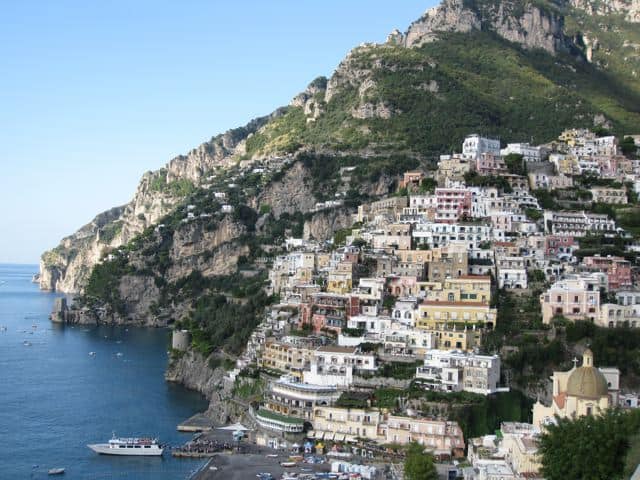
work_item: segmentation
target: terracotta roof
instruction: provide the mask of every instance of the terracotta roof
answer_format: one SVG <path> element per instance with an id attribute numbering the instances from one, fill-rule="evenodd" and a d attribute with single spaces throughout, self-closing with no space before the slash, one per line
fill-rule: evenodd
<path id="1" fill-rule="evenodd" d="M 559 408 L 563 409 L 565 405 L 567 396 L 566 392 L 563 392 L 553 397 L 556 404 Z"/>

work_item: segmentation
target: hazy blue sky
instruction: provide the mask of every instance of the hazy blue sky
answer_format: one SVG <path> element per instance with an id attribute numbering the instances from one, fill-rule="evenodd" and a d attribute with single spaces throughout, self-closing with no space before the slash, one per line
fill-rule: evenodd
<path id="1" fill-rule="evenodd" d="M 105 209 L 129 201 L 143 171 L 157 169 L 176 154 L 184 153 L 216 134 L 284 105 L 318 75 L 329 75 L 349 49 L 364 41 L 382 41 L 394 27 L 403 30 L 435 0 L 352 0 L 312 2 L 299 0 L 191 1 L 26 1 L 2 3 L 0 26 L 0 166 L 0 262 L 37 263 L 40 254 Z"/>

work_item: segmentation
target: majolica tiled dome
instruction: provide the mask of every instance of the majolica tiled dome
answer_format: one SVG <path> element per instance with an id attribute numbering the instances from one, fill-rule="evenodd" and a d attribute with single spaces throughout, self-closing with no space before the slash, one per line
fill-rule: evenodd
<path id="1" fill-rule="evenodd" d="M 608 383 L 604 376 L 597 368 L 593 366 L 593 354 L 589 348 L 584 352 L 583 359 L 583 365 L 572 372 L 568 378 L 567 387 L 567 395 L 592 399 L 597 399 L 608 394 Z"/>

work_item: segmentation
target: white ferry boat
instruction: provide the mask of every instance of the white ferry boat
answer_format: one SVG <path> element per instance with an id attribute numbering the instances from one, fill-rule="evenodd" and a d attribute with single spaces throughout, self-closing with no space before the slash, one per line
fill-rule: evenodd
<path id="1" fill-rule="evenodd" d="M 151 438 L 118 438 L 114 435 L 108 443 L 100 444 L 91 444 L 87 445 L 90 449 L 99 454 L 112 455 L 149 456 L 162 456 L 164 448 L 158 443 L 157 439 Z"/>

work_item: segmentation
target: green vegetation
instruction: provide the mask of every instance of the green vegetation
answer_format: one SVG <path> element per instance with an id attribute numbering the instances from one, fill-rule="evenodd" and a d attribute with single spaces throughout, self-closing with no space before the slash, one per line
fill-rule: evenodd
<path id="1" fill-rule="evenodd" d="M 369 394 L 364 392 L 350 391 L 344 391 L 341 395 L 337 401 L 336 406 L 344 408 L 368 408 L 370 405 Z"/>
<path id="2" fill-rule="evenodd" d="M 640 386 L 640 331 L 635 328 L 624 327 L 608 328 L 599 327 L 588 321 L 567 322 L 566 328 L 566 342 L 571 343 L 585 343 L 589 345 L 599 366 L 617 366 L 628 385 Z"/>
<path id="3" fill-rule="evenodd" d="M 259 378 L 253 379 L 239 376 L 241 377 L 236 378 L 233 389 L 233 395 L 246 400 L 261 400 L 265 387 L 265 382 Z"/>
<path id="4" fill-rule="evenodd" d="M 637 55 L 634 46 L 640 43 L 640 34 L 636 24 L 625 22 L 622 15 L 611 14 L 602 16 L 577 9 L 569 9 L 570 14 L 565 19 L 565 30 L 568 35 L 583 35 L 593 39 L 598 38 L 599 48 L 593 49 L 593 63 L 606 70 L 609 78 L 614 78 L 620 90 L 627 89 L 639 93 L 640 87 L 634 73 L 640 69 L 640 59 Z M 624 134 L 634 130 L 627 130 Z"/>
<path id="5" fill-rule="evenodd" d="M 583 479 L 588 480 L 607 480 L 629 478 L 625 473 L 625 462 L 638 455 L 637 436 L 640 431 L 640 411 L 636 410 L 625 411 L 610 410 L 599 416 L 585 416 L 575 419 L 563 418 L 557 420 L 557 425 L 550 425 L 543 434 L 540 441 L 540 452 L 542 456 L 542 475 L 549 480 Z M 633 439 L 634 449 L 629 448 Z M 633 456 L 627 458 L 628 453 Z"/>
<path id="6" fill-rule="evenodd" d="M 537 221 L 542 219 L 543 217 L 543 212 L 534 208 L 525 208 L 525 213 L 528 218 L 533 221 Z"/>
<path id="7" fill-rule="evenodd" d="M 470 171 L 464 175 L 466 185 L 470 186 L 491 187 L 495 187 L 505 193 L 512 193 L 512 188 L 508 182 L 504 177 L 491 175 L 487 176 L 480 175 L 474 171 Z"/>
<path id="8" fill-rule="evenodd" d="M 404 478 L 407 480 L 438 480 L 439 476 L 435 466 L 435 461 L 433 456 L 429 453 L 425 453 L 425 447 L 415 442 L 413 442 L 408 447 L 406 451 L 406 456 L 404 464 Z"/>
<path id="9" fill-rule="evenodd" d="M 271 121 L 263 132 L 254 134 L 247 142 L 247 153 L 293 152 L 304 145 L 325 151 L 330 150 L 348 153 L 361 152 L 366 146 L 379 156 L 393 152 L 410 152 L 431 160 L 444 151 L 458 150 L 463 137 L 472 131 L 499 136 L 505 141 L 530 139 L 535 143 L 550 141 L 565 127 L 592 127 L 594 114 L 603 113 L 612 121 L 613 133 L 631 132 L 640 121 L 640 113 L 631 107 L 640 103 L 640 91 L 631 80 L 619 77 L 620 69 L 611 69 L 613 75 L 563 53 L 553 56 L 541 51 L 523 50 L 491 33 L 483 31 L 462 34 L 458 33 L 442 34 L 442 41 L 429 43 L 420 48 L 407 49 L 401 46 L 379 45 L 356 49 L 349 58 L 349 68 L 368 72 L 375 85 L 360 96 L 357 85 L 346 82 L 335 91 L 329 103 L 316 99 L 322 113 L 313 121 L 308 123 L 301 107 L 289 107 L 285 114 Z M 351 113 L 364 103 L 385 104 L 393 113 L 390 118 L 355 118 Z M 424 85 L 435 85 L 438 91 L 425 91 Z M 373 62 L 394 68 L 372 68 Z M 593 36 L 609 35 L 595 24 L 599 31 Z M 638 35 L 623 26 L 632 39 Z"/>
<path id="10" fill-rule="evenodd" d="M 121 315 L 125 313 L 125 305 L 120 296 L 119 289 L 120 280 L 124 275 L 135 273 L 135 269 L 129 265 L 127 259 L 118 255 L 115 259 L 97 264 L 93 269 L 90 275 L 81 300 L 89 306 L 95 306 L 103 302 L 111 306 L 114 310 Z"/>
<path id="11" fill-rule="evenodd" d="M 510 173 L 523 176 L 527 176 L 527 166 L 523 155 L 511 153 L 504 157 L 505 163 Z"/>
<path id="12" fill-rule="evenodd" d="M 167 171 L 163 168 L 154 173 L 154 175 L 149 185 L 150 191 L 166 193 L 176 197 L 186 197 L 195 191 L 195 186 L 191 181 L 182 178 L 174 180 L 171 182 L 167 182 Z"/>
<path id="13" fill-rule="evenodd" d="M 629 447 L 626 454 L 625 463 L 623 474 L 624 479 L 631 478 L 640 463 L 640 433 L 638 433 L 629 439 Z"/>
<path id="14" fill-rule="evenodd" d="M 634 138 L 630 137 L 625 137 L 619 142 L 619 146 L 623 154 L 630 157 L 635 156 L 639 148 L 635 144 Z"/>
<path id="15" fill-rule="evenodd" d="M 275 152 L 292 153 L 301 147 L 300 138 L 304 131 L 306 126 L 306 119 L 303 111 L 301 107 L 288 107 L 285 114 L 268 123 L 263 131 L 256 133 L 247 139 L 246 146 L 247 158 L 256 153 L 266 154 Z"/>
<path id="16" fill-rule="evenodd" d="M 556 210 L 560 207 L 555 200 L 554 193 L 548 190 L 544 189 L 533 190 L 532 193 L 537 199 L 541 208 L 551 210 Z"/>
<path id="17" fill-rule="evenodd" d="M 241 352 L 254 328 L 258 325 L 262 313 L 265 306 L 271 303 L 272 298 L 263 293 L 260 287 L 265 279 L 261 276 L 247 279 L 241 276 L 217 277 L 219 281 L 236 296 L 237 300 L 216 292 L 208 293 L 195 297 L 194 309 L 176 324 L 176 328 L 188 328 L 192 334 L 192 346 L 204 356 L 207 356 L 215 350 L 220 349 L 229 354 L 237 354 Z"/>
<path id="18" fill-rule="evenodd" d="M 437 181 L 433 178 L 428 177 L 423 179 L 420 185 L 420 187 L 419 192 L 423 194 L 430 194 L 434 193 L 435 189 L 437 186 Z"/>
<path id="19" fill-rule="evenodd" d="M 417 367 L 422 365 L 423 361 L 411 362 L 389 362 L 385 361 L 378 369 L 376 372 L 376 376 L 393 378 L 399 380 L 406 380 L 411 379 L 415 376 Z"/>
<path id="20" fill-rule="evenodd" d="M 111 242 L 122 230 L 123 225 L 122 221 L 117 221 L 115 222 L 111 222 L 105 225 L 100 231 L 100 241 L 105 244 L 110 244 Z"/>
<path id="21" fill-rule="evenodd" d="M 333 241 L 333 245 L 336 246 L 344 246 L 346 242 L 346 237 L 350 235 L 351 235 L 352 229 L 350 228 L 344 228 L 346 229 L 341 229 L 337 230 L 334 234 Z"/>
<path id="22" fill-rule="evenodd" d="M 579 249 L 574 251 L 574 255 L 581 260 L 586 256 L 590 256 L 598 254 L 604 256 L 608 255 L 621 256 L 633 263 L 637 262 L 637 256 L 632 252 L 626 252 L 625 247 L 630 241 L 620 236 L 610 237 L 602 235 L 588 234 L 580 239 L 579 244 Z"/>

